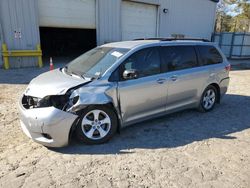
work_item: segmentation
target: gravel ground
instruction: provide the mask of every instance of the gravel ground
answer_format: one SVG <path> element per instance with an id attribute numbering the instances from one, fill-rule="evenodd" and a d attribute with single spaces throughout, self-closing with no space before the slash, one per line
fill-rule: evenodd
<path id="1" fill-rule="evenodd" d="M 117 134 L 109 143 L 96 146 L 81 145 L 74 141 L 67 147 L 59 149 L 49 149 L 33 142 L 22 133 L 19 125 L 17 107 L 17 99 L 26 87 L 29 80 L 41 72 L 45 71 L 48 67 L 41 69 L 23 69 L 5 71 L 0 69 L 0 187 L 103 187 L 217 187 L 221 188 L 240 187 L 250 187 L 250 70 L 232 71 L 230 75 L 231 79 L 229 90 L 221 103 L 211 112 L 203 114 L 193 110 L 184 111 L 132 126 L 122 130 L 121 134 Z"/>

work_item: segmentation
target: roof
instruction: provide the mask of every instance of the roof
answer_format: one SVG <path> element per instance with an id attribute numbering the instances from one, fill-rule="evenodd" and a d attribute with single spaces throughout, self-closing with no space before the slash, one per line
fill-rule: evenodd
<path id="1" fill-rule="evenodd" d="M 122 41 L 120 42 L 108 43 L 101 46 L 105 47 L 109 47 L 122 48 L 126 48 L 131 49 L 137 46 L 148 44 L 158 43 L 161 41 L 157 40 L 135 40 L 133 41 Z"/>
<path id="2" fill-rule="evenodd" d="M 136 47 L 141 46 L 148 44 L 155 44 L 159 43 L 164 44 L 168 44 L 185 43 L 190 43 L 195 44 L 200 43 L 204 44 L 207 43 L 211 43 L 202 39 L 198 40 L 199 39 L 184 39 L 166 40 L 156 39 L 154 40 L 141 40 L 125 41 L 110 43 L 108 43 L 101 46 L 104 47 L 121 48 L 123 48 L 132 49 Z"/>

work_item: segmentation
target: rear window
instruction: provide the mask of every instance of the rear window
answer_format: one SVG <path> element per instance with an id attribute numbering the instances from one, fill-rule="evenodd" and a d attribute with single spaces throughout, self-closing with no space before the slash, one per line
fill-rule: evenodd
<path id="1" fill-rule="evenodd" d="M 212 46 L 198 46 L 198 47 L 200 54 L 200 60 L 202 65 L 208 65 L 221 63 L 223 62 L 223 58 L 222 57 L 216 48 Z"/>

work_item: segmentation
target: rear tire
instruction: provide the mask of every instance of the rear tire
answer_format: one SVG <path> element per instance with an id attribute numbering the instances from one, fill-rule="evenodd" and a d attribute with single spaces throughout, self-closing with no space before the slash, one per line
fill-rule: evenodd
<path id="1" fill-rule="evenodd" d="M 79 141 L 83 143 L 90 144 L 101 144 L 106 142 L 112 138 L 116 132 L 118 125 L 117 117 L 114 111 L 110 108 L 106 106 L 90 106 L 83 110 L 83 112 L 81 116 L 78 124 L 76 128 L 76 136 Z"/>
<path id="2" fill-rule="evenodd" d="M 200 103 L 198 109 L 201 112 L 206 112 L 211 111 L 214 107 L 217 101 L 218 97 L 218 92 L 216 88 L 214 86 L 210 85 L 204 90 L 204 91 L 200 100 Z"/>

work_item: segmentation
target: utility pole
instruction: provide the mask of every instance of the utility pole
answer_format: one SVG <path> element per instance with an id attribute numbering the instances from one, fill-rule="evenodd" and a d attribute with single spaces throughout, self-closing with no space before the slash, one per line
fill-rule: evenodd
<path id="1" fill-rule="evenodd" d="M 3 36 L 3 32 L 1 20 L 0 18 L 0 68 L 1 68 L 3 64 L 2 55 L 2 49 L 3 39 L 4 41 Z"/>
<path id="2" fill-rule="evenodd" d="M 220 34 L 222 31 L 223 23 L 223 19 L 221 15 L 220 17 Z"/>
<path id="3" fill-rule="evenodd" d="M 0 68 L 1 68 L 3 64 L 2 53 L 2 45 L 4 41 L 3 31 L 2 24 L 2 20 L 0 15 Z M 0 4 L 0 11 L 1 9 L 1 2 Z"/>
<path id="4" fill-rule="evenodd" d="M 236 19 L 234 28 L 234 32 L 236 32 L 237 23 L 237 19 Z"/>
<path id="5" fill-rule="evenodd" d="M 249 19 L 248 28 L 248 32 L 250 32 L 250 17 Z"/>

